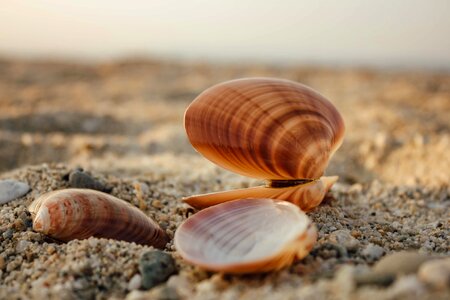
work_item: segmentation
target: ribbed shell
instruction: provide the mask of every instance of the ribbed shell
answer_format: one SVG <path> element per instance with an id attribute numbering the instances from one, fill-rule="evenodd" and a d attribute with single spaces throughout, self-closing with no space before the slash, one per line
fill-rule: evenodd
<path id="1" fill-rule="evenodd" d="M 225 82 L 212 87 L 200 94 L 191 104 L 185 112 L 185 128 L 190 141 L 194 148 L 211 161 L 231 171 L 250 177 L 265 179 L 317 179 L 322 176 L 331 156 L 342 142 L 344 131 L 344 124 L 341 116 L 334 106 L 319 93 L 308 87 L 292 81 L 268 78 L 247 78 Z"/>
<path id="2" fill-rule="evenodd" d="M 237 199 L 246 198 L 268 198 L 288 201 L 298 206 L 304 211 L 308 211 L 316 207 L 320 204 L 331 187 L 337 180 L 338 176 L 332 176 L 330 177 L 322 177 L 319 179 L 307 183 L 294 186 L 279 188 L 273 188 L 264 186 L 260 186 L 213 193 L 189 196 L 183 199 L 184 202 L 197 209 L 201 209 Z"/>
<path id="3" fill-rule="evenodd" d="M 164 248 L 169 239 L 165 232 L 150 218 L 137 208 L 126 202 L 110 195 L 98 191 L 86 189 L 65 189 L 46 193 L 38 198 L 28 207 L 33 219 L 33 229 L 58 240 L 65 241 L 76 239 L 85 239 L 92 236 L 120 240 L 153 246 L 159 248 Z"/>
<path id="4" fill-rule="evenodd" d="M 185 260 L 208 270 L 230 273 L 244 273 L 263 272 L 280 269 L 307 255 L 313 246 L 317 238 L 317 232 L 315 227 L 304 213 L 296 206 L 288 202 L 269 199 L 239 199 L 209 207 L 197 213 L 184 222 L 176 231 L 174 241 L 176 249 Z"/>

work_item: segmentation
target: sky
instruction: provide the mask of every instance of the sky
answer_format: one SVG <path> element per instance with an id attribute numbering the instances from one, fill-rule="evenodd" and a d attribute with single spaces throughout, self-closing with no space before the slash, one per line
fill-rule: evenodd
<path id="1" fill-rule="evenodd" d="M 135 55 L 218 61 L 259 61 L 293 63 L 375 66 L 386 67 L 427 68 L 450 70 L 450 0 L 395 0 L 391 1 L 349 0 L 334 1 L 328 0 L 303 1 L 299 0 L 225 0 L 220 1 L 178 0 L 117 1 L 113 0 L 52 0 L 14 1 L 0 0 L 0 56 L 18 56 L 48 58 L 69 58 L 102 60 Z"/>

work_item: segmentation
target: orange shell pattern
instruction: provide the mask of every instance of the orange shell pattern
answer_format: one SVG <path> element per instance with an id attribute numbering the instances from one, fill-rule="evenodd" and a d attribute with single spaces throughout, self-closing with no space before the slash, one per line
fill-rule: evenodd
<path id="1" fill-rule="evenodd" d="M 322 176 L 331 156 L 342 142 L 344 131 L 343 119 L 334 106 L 319 93 L 308 87 L 292 81 L 268 78 L 249 78 L 230 81 L 213 86 L 202 93 L 194 100 L 185 112 L 185 128 L 192 146 L 209 160 L 226 169 L 249 177 L 265 179 L 317 179 Z"/>

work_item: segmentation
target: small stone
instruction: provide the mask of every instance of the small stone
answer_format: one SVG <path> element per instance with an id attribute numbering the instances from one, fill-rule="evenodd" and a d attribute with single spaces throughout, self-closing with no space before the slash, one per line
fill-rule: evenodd
<path id="1" fill-rule="evenodd" d="M 49 245 L 46 250 L 49 255 L 50 255 L 56 252 L 56 248 L 54 246 L 50 245 Z"/>
<path id="2" fill-rule="evenodd" d="M 20 240 L 17 244 L 15 249 L 17 253 L 21 253 L 25 251 L 25 250 L 33 243 L 26 240 Z"/>
<path id="3" fill-rule="evenodd" d="M 391 274 L 395 275 L 416 273 L 419 268 L 421 264 L 430 259 L 430 257 L 413 251 L 402 251 L 387 255 L 378 261 L 373 268 L 374 272 L 380 273 Z"/>
<path id="4" fill-rule="evenodd" d="M 416 276 L 412 275 L 403 276 L 398 278 L 389 290 L 389 295 L 388 299 L 422 299 L 424 295 L 425 290 L 423 284 L 418 280 Z"/>
<path id="5" fill-rule="evenodd" d="M 348 230 L 336 230 L 330 234 L 328 238 L 331 243 L 338 244 L 343 246 L 349 250 L 356 250 L 360 244 L 358 240 L 354 238 Z"/>
<path id="6" fill-rule="evenodd" d="M 0 180 L 0 204 L 4 204 L 21 197 L 25 195 L 30 189 L 30 187 L 25 183 L 19 181 L 13 180 Z"/>
<path id="7" fill-rule="evenodd" d="M 355 281 L 357 285 L 357 286 L 370 285 L 384 286 L 385 287 L 390 285 L 394 282 L 395 278 L 396 277 L 392 274 L 382 274 L 371 271 L 369 271 L 364 273 L 355 275 Z"/>
<path id="8" fill-rule="evenodd" d="M 69 186 L 73 188 L 83 188 L 96 190 L 107 193 L 111 192 L 112 188 L 105 186 L 104 184 L 97 180 L 93 178 L 88 174 L 84 172 L 77 170 L 72 172 L 69 175 Z"/>
<path id="9" fill-rule="evenodd" d="M 353 266 L 349 265 L 344 265 L 337 271 L 333 281 L 333 286 L 336 293 L 341 297 L 338 298 L 344 299 L 348 298 L 355 287 L 354 277 L 355 269 Z"/>
<path id="10" fill-rule="evenodd" d="M 142 283 L 142 278 L 140 274 L 135 274 L 130 280 L 128 284 L 128 290 L 131 291 L 136 290 L 140 288 Z"/>
<path id="11" fill-rule="evenodd" d="M 161 201 L 156 199 L 157 200 L 153 200 L 151 204 L 153 207 L 158 208 L 163 208 L 164 206 Z"/>
<path id="12" fill-rule="evenodd" d="M 10 228 L 6 230 L 2 235 L 5 240 L 7 239 L 11 239 L 13 236 L 14 231 Z"/>
<path id="13" fill-rule="evenodd" d="M 380 258 L 384 253 L 384 249 L 381 247 L 380 246 L 369 243 L 364 249 L 362 252 L 362 255 L 368 259 L 370 261 L 374 261 Z"/>
<path id="14" fill-rule="evenodd" d="M 176 300 L 180 299 L 180 298 L 175 289 L 167 286 L 166 285 L 162 285 L 153 289 L 148 293 L 148 298 L 146 299 L 165 300 Z"/>
<path id="15" fill-rule="evenodd" d="M 440 290 L 446 289 L 446 288 L 450 287 L 450 258 L 448 257 L 443 259 L 438 259 L 427 262 L 421 265 L 418 272 L 418 277 L 421 281 L 434 288 Z"/>
<path id="16" fill-rule="evenodd" d="M 139 261 L 139 269 L 142 276 L 142 287 L 145 289 L 149 289 L 160 283 L 166 281 L 172 274 L 176 272 L 176 269 L 174 261 L 171 255 L 159 250 L 153 250 L 143 254 Z"/>
<path id="17" fill-rule="evenodd" d="M 19 217 L 27 228 L 32 227 L 32 219 L 30 214 L 26 212 L 22 212 L 19 216 Z"/>
<path id="18" fill-rule="evenodd" d="M 13 224 L 15 230 L 18 231 L 22 231 L 26 229 L 25 223 L 20 219 L 16 219 Z"/>
<path id="19" fill-rule="evenodd" d="M 175 289 L 178 295 L 183 298 L 186 299 L 192 298 L 192 296 L 194 292 L 194 285 L 185 277 L 187 276 L 177 275 L 172 275 L 167 282 L 167 286 L 172 288 Z"/>
<path id="20" fill-rule="evenodd" d="M 133 290 L 126 296 L 125 300 L 144 300 L 149 299 L 148 292 L 145 292 L 137 290 Z"/>
<path id="21" fill-rule="evenodd" d="M 0 270 L 2 270 L 6 267 L 6 263 L 4 257 L 2 256 L 0 256 Z"/>

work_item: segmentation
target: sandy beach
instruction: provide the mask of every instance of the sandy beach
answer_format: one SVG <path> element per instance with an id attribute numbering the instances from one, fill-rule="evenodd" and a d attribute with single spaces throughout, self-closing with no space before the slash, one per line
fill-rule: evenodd
<path id="1" fill-rule="evenodd" d="M 307 66 L 239 65 L 133 59 L 103 63 L 82 64 L 71 62 L 34 61 L 0 59 L 0 180 L 10 179 L 27 183 L 31 189 L 25 196 L 0 205 L 0 299 L 314 299 L 448 299 L 450 295 L 449 224 L 450 200 L 450 75 L 446 73 L 413 71 L 385 71 L 357 68 L 327 68 Z M 319 229 L 319 238 L 312 251 L 306 258 L 276 272 L 252 275 L 229 275 L 205 271 L 184 261 L 170 241 L 164 251 L 174 259 L 175 271 L 163 282 L 149 289 L 143 286 L 141 256 L 153 248 L 121 241 L 92 238 L 61 243 L 33 231 L 27 207 L 37 197 L 46 192 L 69 187 L 67 175 L 79 168 L 111 189 L 111 194 L 140 208 L 161 226 L 171 238 L 179 225 L 196 211 L 180 200 L 187 195 L 258 185 L 260 181 L 235 174 L 213 164 L 194 151 L 183 128 L 183 111 L 199 93 L 216 83 L 237 78 L 254 76 L 287 78 L 310 86 L 329 98 L 342 114 L 346 125 L 344 142 L 331 161 L 325 174 L 340 176 L 321 206 L 308 213 Z M 383 260 L 399 252 L 399 256 L 382 264 Z"/>

